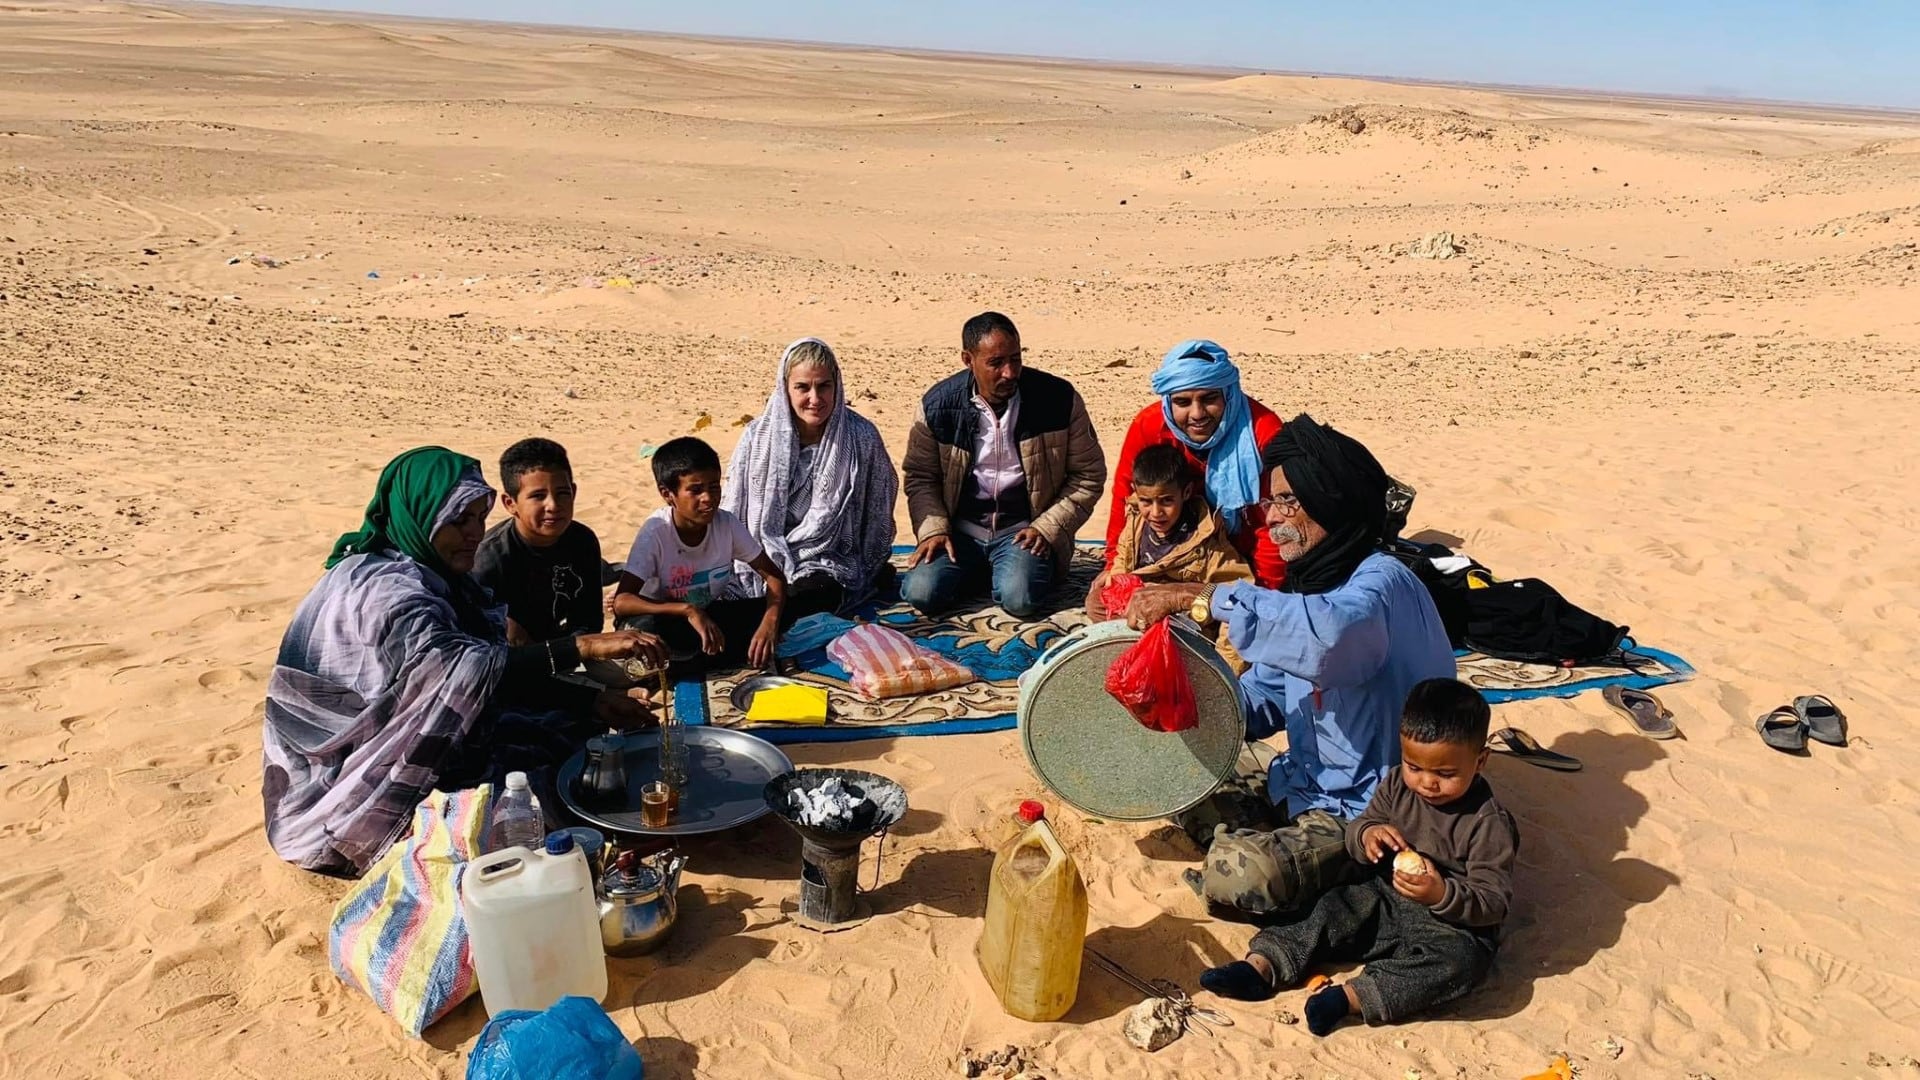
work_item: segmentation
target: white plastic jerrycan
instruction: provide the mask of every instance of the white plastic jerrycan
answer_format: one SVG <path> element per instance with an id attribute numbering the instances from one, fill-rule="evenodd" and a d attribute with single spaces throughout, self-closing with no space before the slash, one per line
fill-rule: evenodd
<path id="1" fill-rule="evenodd" d="M 548 835 L 543 851 L 514 846 L 484 855 L 470 864 L 463 878 L 462 896 L 476 976 L 489 1016 L 509 1010 L 544 1010 L 565 996 L 580 995 L 599 1002 L 608 992 L 608 979 L 594 890 L 586 857 L 565 831 Z"/>
<path id="2" fill-rule="evenodd" d="M 1029 800 L 1021 805 L 1019 819 L 1026 827 L 1001 847 L 992 866 L 984 931 L 977 950 L 983 972 L 1007 1014 L 1037 1023 L 1057 1020 L 1070 1010 L 1077 995 L 1088 912 L 1087 893 L 1077 867 L 1044 819 L 1044 806 Z"/>

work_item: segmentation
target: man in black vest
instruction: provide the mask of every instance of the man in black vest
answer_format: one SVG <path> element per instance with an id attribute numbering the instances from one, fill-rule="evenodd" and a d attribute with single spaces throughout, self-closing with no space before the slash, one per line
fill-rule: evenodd
<path id="1" fill-rule="evenodd" d="M 924 397 L 910 433 L 902 471 L 917 546 L 902 586 L 903 597 L 924 614 L 939 615 L 984 592 L 1013 616 L 1025 618 L 1035 614 L 1064 575 L 1078 528 L 1090 515 L 1107 478 L 1104 456 L 1080 395 L 1062 378 L 1023 368 L 1020 337 L 1011 320 L 995 311 L 970 318 L 961 332 L 963 370 L 935 385 Z"/>

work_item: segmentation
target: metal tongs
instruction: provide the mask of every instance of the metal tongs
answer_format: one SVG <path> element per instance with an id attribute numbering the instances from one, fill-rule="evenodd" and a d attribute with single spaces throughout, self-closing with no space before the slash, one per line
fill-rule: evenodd
<path id="1" fill-rule="evenodd" d="M 1214 1026 L 1231 1027 L 1235 1024 L 1231 1017 L 1214 1009 L 1198 1006 L 1181 987 L 1166 979 L 1143 980 L 1100 952 L 1089 948 L 1087 952 L 1108 972 L 1141 993 L 1172 1002 L 1183 1026 L 1195 1026 L 1211 1036 Z"/>

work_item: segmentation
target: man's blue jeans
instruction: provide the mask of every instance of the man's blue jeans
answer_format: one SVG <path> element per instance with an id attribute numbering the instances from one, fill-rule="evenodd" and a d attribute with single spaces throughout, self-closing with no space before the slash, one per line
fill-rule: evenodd
<path id="1" fill-rule="evenodd" d="M 1055 566 L 1051 555 L 1037 556 L 1014 544 L 1015 531 L 984 543 L 958 532 L 949 535 L 956 558 L 950 560 L 943 549 L 905 574 L 901 589 L 903 599 L 923 614 L 938 617 L 990 589 L 993 600 L 1013 616 L 1024 619 L 1035 615 L 1054 588 Z"/>

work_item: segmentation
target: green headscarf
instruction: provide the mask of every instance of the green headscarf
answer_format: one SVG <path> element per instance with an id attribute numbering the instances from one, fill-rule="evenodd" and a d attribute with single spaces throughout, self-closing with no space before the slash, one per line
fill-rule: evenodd
<path id="1" fill-rule="evenodd" d="M 436 519 L 452 494 L 468 476 L 479 481 L 481 464 L 476 459 L 439 447 L 419 447 L 400 454 L 383 469 L 359 530 L 339 536 L 325 565 L 329 569 L 351 555 L 393 548 L 444 574 L 446 568 L 431 544 Z"/>

